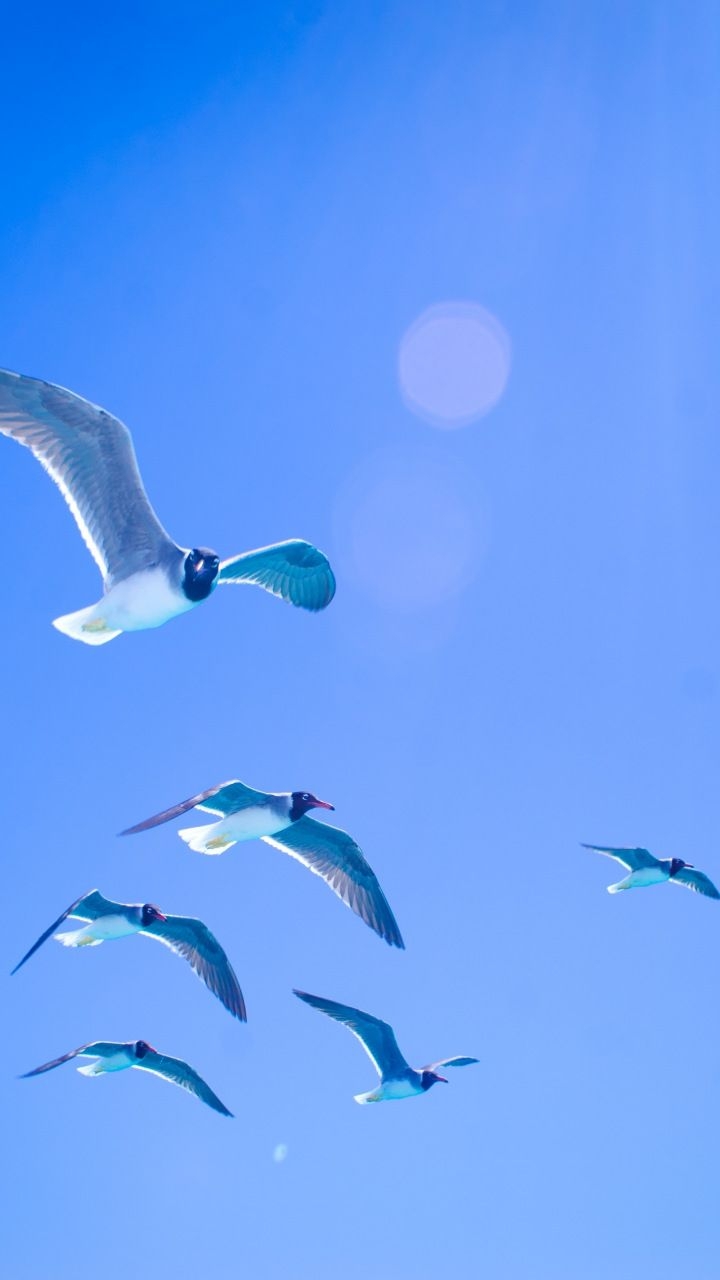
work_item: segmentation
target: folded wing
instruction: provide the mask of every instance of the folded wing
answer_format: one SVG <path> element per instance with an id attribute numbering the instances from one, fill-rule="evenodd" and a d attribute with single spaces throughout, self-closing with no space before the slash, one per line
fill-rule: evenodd
<path id="1" fill-rule="evenodd" d="M 312 611 L 324 609 L 332 600 L 336 589 L 335 579 L 327 557 L 313 545 L 303 540 L 293 539 L 243 553 L 221 563 L 218 578 L 219 584 L 247 583 L 256 585 L 296 606 Z"/>
<path id="2" fill-rule="evenodd" d="M 322 877 L 341 899 L 389 944 L 403 949 L 404 944 L 396 921 L 378 881 L 356 842 L 344 831 L 305 816 L 288 828 L 273 836 L 262 837 L 266 842 L 296 858 L 314 873 Z"/>
<path id="3" fill-rule="evenodd" d="M 398 1047 L 392 1027 L 381 1020 L 356 1008 L 294 989 L 294 994 L 306 1003 L 348 1027 L 360 1042 L 376 1068 L 381 1077 L 396 1078 L 409 1068 Z"/>
<path id="4" fill-rule="evenodd" d="M 163 921 L 154 921 L 150 927 L 141 931 L 145 936 L 156 938 L 188 962 L 197 975 L 232 1015 L 245 1022 L 247 1017 L 245 1003 L 238 980 L 225 952 L 207 926 L 199 919 L 170 915 Z"/>
<path id="5" fill-rule="evenodd" d="M 60 489 L 74 517 L 85 542 L 103 575 L 106 589 L 140 569 L 147 568 L 176 553 L 176 547 L 159 522 L 147 498 L 138 469 L 130 433 L 122 422 L 106 411 L 66 389 L 44 381 L 0 370 L 0 432 L 28 447 Z"/>

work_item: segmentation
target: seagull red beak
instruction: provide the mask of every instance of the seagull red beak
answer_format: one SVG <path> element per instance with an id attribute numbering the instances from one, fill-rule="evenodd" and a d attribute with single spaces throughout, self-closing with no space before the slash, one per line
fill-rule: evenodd
<path id="1" fill-rule="evenodd" d="M 156 909 L 156 919 L 162 922 L 167 922 L 167 916 L 160 911 Z"/>
<path id="2" fill-rule="evenodd" d="M 322 801 L 324 800 L 315 799 L 313 803 L 313 807 L 320 807 L 331 811 L 335 811 L 335 806 L 328 802 Z"/>
<path id="3" fill-rule="evenodd" d="M 448 1079 L 438 1074 L 436 1074 L 436 1080 L 440 1082 L 447 1083 L 449 1082 Z"/>

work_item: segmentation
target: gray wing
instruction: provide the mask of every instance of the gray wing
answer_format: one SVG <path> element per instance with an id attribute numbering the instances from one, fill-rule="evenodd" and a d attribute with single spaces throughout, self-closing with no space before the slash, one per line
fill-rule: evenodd
<path id="1" fill-rule="evenodd" d="M 28 1072 L 23 1074 L 18 1078 L 27 1078 L 44 1073 L 61 1065 L 79 1056 L 87 1056 L 100 1058 L 109 1057 L 125 1046 L 123 1042 L 90 1042 L 80 1047 L 75 1049 Z"/>
<path id="2" fill-rule="evenodd" d="M 68 390 L 44 381 L 0 370 L 0 432 L 29 448 L 60 489 L 74 517 L 85 542 L 103 576 L 106 589 L 140 569 L 150 568 L 177 549 L 156 517 L 143 488 L 129 431 L 119 419 Z"/>
<path id="3" fill-rule="evenodd" d="M 392 1027 L 379 1019 L 356 1008 L 294 989 L 294 994 L 310 1006 L 321 1011 L 349 1028 L 360 1042 L 376 1068 L 381 1077 L 397 1077 L 408 1069 L 408 1064 L 399 1050 Z"/>
<path id="4" fill-rule="evenodd" d="M 322 877 L 341 899 L 389 944 L 404 949 L 404 944 L 396 921 L 378 881 L 356 842 L 344 831 L 305 816 L 274 836 L 262 837 L 266 842 L 296 858 L 314 873 Z"/>
<path id="5" fill-rule="evenodd" d="M 462 1067 L 476 1064 L 480 1061 L 474 1057 L 460 1056 L 454 1057 L 434 1062 L 424 1069 L 434 1071 L 438 1068 L 445 1067 Z"/>
<path id="6" fill-rule="evenodd" d="M 195 808 L 223 817 L 268 800 L 268 793 L 260 792 L 248 787 L 240 781 L 234 780 L 208 789 L 161 812 L 121 832 L 122 836 L 139 833 L 167 822 Z"/>
<path id="7" fill-rule="evenodd" d="M 658 866 L 659 862 L 648 850 L 641 848 L 616 848 L 582 843 L 581 847 L 596 851 L 612 858 L 630 871 L 634 871 L 645 868 L 650 868 Z"/>
<path id="8" fill-rule="evenodd" d="M 116 903 L 103 897 L 97 890 L 92 890 L 75 901 L 36 941 L 11 972 L 11 976 L 16 973 L 65 920 L 71 917 L 87 921 L 93 921 L 105 915 L 115 913 L 123 904 Z"/>
<path id="9" fill-rule="evenodd" d="M 274 544 L 238 555 L 221 563 L 217 581 L 222 584 L 235 583 L 248 583 L 256 585 L 294 605 L 313 611 L 324 609 L 333 599 L 336 587 L 334 575 L 326 556 L 311 544 L 303 540 L 295 539 Z"/>
<path id="10" fill-rule="evenodd" d="M 198 919 L 169 915 L 165 921 L 154 921 L 149 928 L 139 931 L 144 935 L 159 940 L 180 956 L 189 962 L 193 970 L 209 989 L 233 1015 L 242 1021 L 247 1019 L 245 1002 L 237 978 L 225 952 L 207 926 Z"/>
<path id="11" fill-rule="evenodd" d="M 156 1075 L 190 1092 L 222 1115 L 232 1117 L 231 1113 L 195 1070 L 185 1061 L 158 1053 L 152 1049 L 133 1064 L 136 1068 Z"/>
<path id="12" fill-rule="evenodd" d="M 676 874 L 670 877 L 670 883 L 678 883 L 694 891 L 710 898 L 720 899 L 720 893 L 711 880 L 703 873 L 693 868 L 680 868 Z"/>

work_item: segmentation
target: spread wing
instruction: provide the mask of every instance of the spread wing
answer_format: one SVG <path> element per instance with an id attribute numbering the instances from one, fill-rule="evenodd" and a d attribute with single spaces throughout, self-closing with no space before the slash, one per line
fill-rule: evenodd
<path id="1" fill-rule="evenodd" d="M 274 544 L 238 555 L 221 563 L 217 583 L 248 583 L 260 586 L 269 592 L 297 606 L 312 611 L 324 609 L 332 600 L 336 589 L 335 579 L 327 557 L 313 545 L 303 540 L 296 539 Z"/>
<path id="2" fill-rule="evenodd" d="M 90 1042 L 21 1075 L 20 1078 L 27 1078 L 44 1073 L 61 1065 L 79 1056 L 87 1056 L 99 1058 L 108 1058 L 126 1046 L 122 1043 L 116 1042 Z"/>
<path id="3" fill-rule="evenodd" d="M 54 922 L 37 940 L 11 972 L 11 976 L 19 970 L 24 964 L 56 930 L 67 919 L 72 917 L 87 921 L 93 921 L 103 916 L 117 912 L 123 905 L 104 898 L 97 890 L 92 890 L 78 899 L 59 917 Z"/>
<path id="4" fill-rule="evenodd" d="M 195 1070 L 185 1061 L 161 1054 L 153 1050 L 149 1050 L 142 1059 L 138 1059 L 133 1065 L 138 1069 L 154 1074 L 190 1092 L 222 1115 L 233 1116 L 230 1112 Z"/>
<path id="5" fill-rule="evenodd" d="M 437 1061 L 422 1069 L 435 1071 L 439 1068 L 446 1067 L 462 1067 L 476 1064 L 480 1061 L 474 1057 L 459 1056 Z"/>
<path id="6" fill-rule="evenodd" d="M 274 836 L 262 837 L 265 841 L 296 858 L 314 873 L 322 877 L 341 899 L 389 944 L 405 948 L 397 923 L 376 877 L 355 841 L 344 831 L 305 816 Z"/>
<path id="7" fill-rule="evenodd" d="M 678 883 L 694 891 L 710 898 L 720 899 L 720 893 L 711 880 L 703 873 L 693 868 L 683 867 L 676 874 L 670 877 L 670 883 Z"/>
<path id="8" fill-rule="evenodd" d="M 171 915 L 164 921 L 155 921 L 146 929 L 140 930 L 143 935 L 157 939 L 190 963 L 193 970 L 209 989 L 235 1017 L 245 1022 L 247 1017 L 245 1002 L 236 976 L 225 952 L 207 926 L 199 919 Z"/>
<path id="9" fill-rule="evenodd" d="M 618 848 L 592 845 L 583 843 L 582 847 L 593 850 L 610 857 L 632 872 L 640 869 L 658 867 L 659 861 L 648 850 L 641 848 Z"/>
<path id="10" fill-rule="evenodd" d="M 140 570 L 154 565 L 177 549 L 159 522 L 145 494 L 130 434 L 122 422 L 101 408 L 60 386 L 0 369 L 0 432 L 28 447 L 60 489 L 74 517 L 85 542 L 103 576 L 106 588 Z"/>
<path id="11" fill-rule="evenodd" d="M 268 800 L 267 793 L 256 791 L 236 779 L 208 789 L 161 812 L 121 832 L 123 836 L 148 830 L 171 820 L 195 808 L 223 817 Z"/>
<path id="12" fill-rule="evenodd" d="M 390 1025 L 371 1015 L 352 1007 L 294 989 L 294 994 L 310 1006 L 321 1011 L 349 1028 L 360 1042 L 373 1063 L 381 1078 L 385 1076 L 396 1077 L 408 1069 L 408 1065 L 398 1047 L 393 1029 Z"/>

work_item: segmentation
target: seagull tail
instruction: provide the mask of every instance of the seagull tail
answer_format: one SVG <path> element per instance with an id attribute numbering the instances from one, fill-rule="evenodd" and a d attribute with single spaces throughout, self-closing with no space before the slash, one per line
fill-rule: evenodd
<path id="1" fill-rule="evenodd" d="M 366 1105 L 380 1100 L 378 1096 L 377 1089 L 369 1092 L 354 1095 L 354 1100 L 361 1105 Z"/>
<path id="2" fill-rule="evenodd" d="M 219 823 L 215 822 L 211 824 L 182 829 L 177 832 L 180 837 L 193 851 L 209 855 L 219 855 L 236 842 L 218 832 Z"/>
<path id="3" fill-rule="evenodd" d="M 54 939 L 66 947 L 76 947 L 100 945 L 101 939 L 94 939 L 87 936 L 86 928 L 84 925 L 81 929 L 73 931 L 68 931 L 53 935 Z"/>
<path id="4" fill-rule="evenodd" d="M 96 1060 L 94 1062 L 80 1066 L 77 1069 L 80 1074 L 91 1077 L 103 1074 L 105 1070 L 102 1060 Z"/>
<path id="5" fill-rule="evenodd" d="M 121 631 L 111 629 L 98 611 L 100 606 L 96 605 L 56 618 L 52 625 L 64 634 L 71 638 L 93 646 L 103 645 L 120 635 Z"/>

